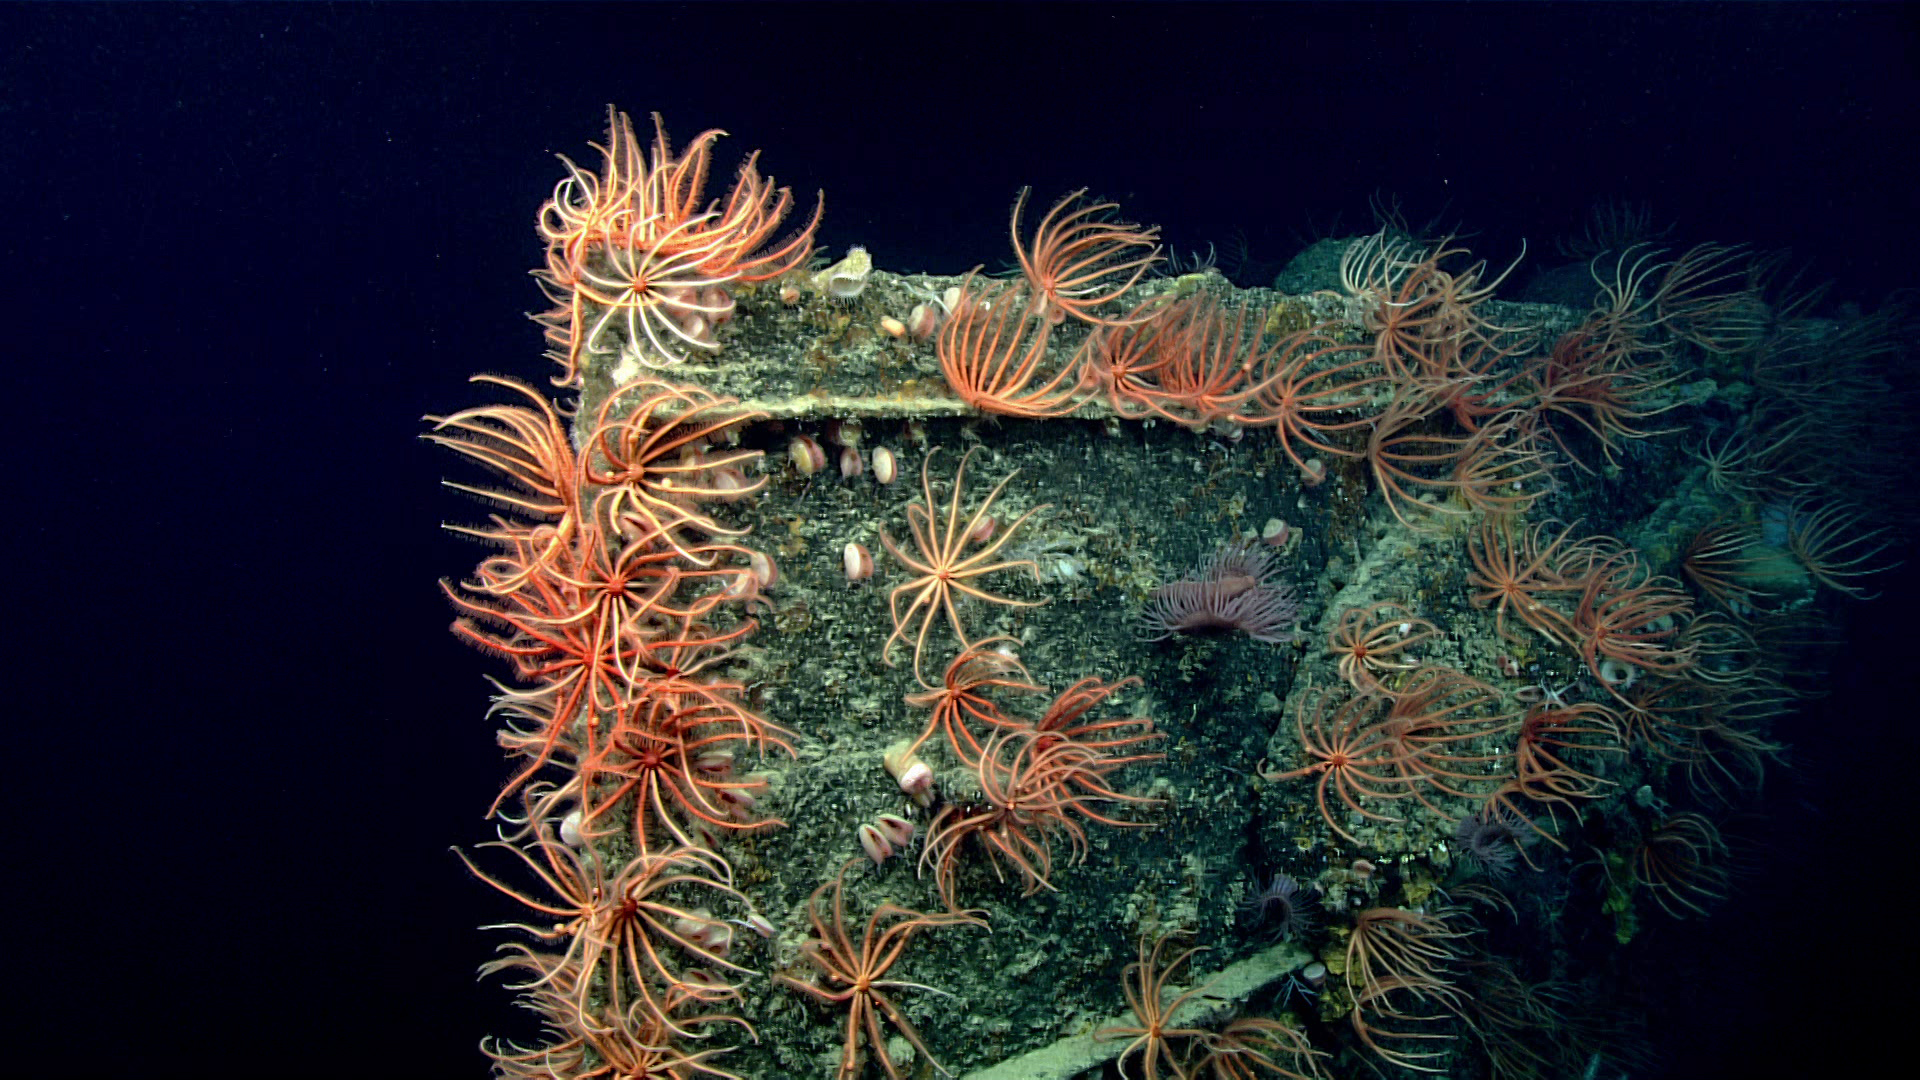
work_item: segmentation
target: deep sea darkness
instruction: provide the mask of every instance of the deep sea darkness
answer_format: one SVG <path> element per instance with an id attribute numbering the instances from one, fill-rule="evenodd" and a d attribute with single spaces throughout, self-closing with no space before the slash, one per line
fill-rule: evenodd
<path id="1" fill-rule="evenodd" d="M 1314 237 L 1371 231 L 1370 198 L 1470 231 L 1475 251 L 1545 269 L 1598 201 L 1646 202 L 1682 245 L 1711 239 L 1782 250 L 1863 309 L 1919 282 L 1912 149 L 1920 146 L 1920 81 L 1911 8 L 1850 4 L 1633 6 L 864 5 L 10 5 L 0 8 L 0 176 L 7 311 L 10 688 L 5 699 L 7 960 L 0 1075 L 27 1077 L 482 1077 L 479 1036 L 519 1025 L 499 987 L 473 982 L 508 906 L 470 878 L 447 848 L 486 838 L 481 816 L 504 773 L 484 720 L 490 664 L 453 638 L 436 578 L 465 573 L 476 549 L 437 528 L 472 509 L 438 487 L 451 457 L 419 441 L 420 415 L 477 404 L 476 370 L 543 380 L 533 216 L 561 174 L 552 154 L 589 155 L 611 101 L 639 117 L 658 109 L 678 138 L 724 126 L 727 169 L 749 150 L 807 206 L 825 190 L 824 248 L 865 244 L 884 269 L 956 272 L 1006 257 L 1006 213 L 1022 184 L 1046 200 L 1081 185 L 1117 200 L 1183 252 L 1244 239 L 1255 259 L 1281 263 Z M 1920 589 L 1912 566 L 1879 582 L 1884 598 L 1851 607 L 1830 696 L 1782 727 L 1794 766 L 1773 776 L 1750 867 L 1732 903 L 1630 955 L 1668 1077 L 1820 1075 L 1884 1040 L 1911 1041 L 1913 792 L 1920 768 L 1913 625 Z"/>

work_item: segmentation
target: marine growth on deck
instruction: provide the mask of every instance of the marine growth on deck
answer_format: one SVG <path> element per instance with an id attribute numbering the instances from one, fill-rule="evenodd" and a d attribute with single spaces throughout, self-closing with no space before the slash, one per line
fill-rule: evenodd
<path id="1" fill-rule="evenodd" d="M 539 1034 L 485 1044 L 501 1077 L 1130 1076 L 1578 1075 L 1599 1058 L 1630 1067 L 1640 1047 L 1583 940 L 1629 941 L 1651 921 L 1708 918 L 1731 891 L 1728 832 L 1780 750 L 1770 727 L 1819 682 L 1833 605 L 1867 598 L 1910 497 L 1877 454 L 1908 421 L 1874 368 L 1901 329 L 1897 313 L 1824 321 L 1769 257 L 1735 246 L 1662 247 L 1631 214 L 1591 222 L 1571 265 L 1533 279 L 1538 302 L 1511 302 L 1533 269 L 1397 223 L 1309 247 L 1281 275 L 1289 290 L 1235 287 L 1215 266 L 1175 264 L 1154 230 L 1080 191 L 1013 202 L 1010 274 L 895 274 L 857 247 L 836 262 L 814 247 L 823 204 L 776 185 L 753 155 L 723 184 L 718 131 L 678 144 L 610 112 L 608 134 L 539 209 L 547 371 L 476 379 L 470 407 L 429 419 L 428 437 L 465 459 L 450 484 L 493 508 L 452 526 L 483 545 L 476 568 L 444 584 L 460 635 L 488 655 L 504 787 L 467 859 L 478 879 L 526 906 L 486 969 L 540 1019 Z"/>

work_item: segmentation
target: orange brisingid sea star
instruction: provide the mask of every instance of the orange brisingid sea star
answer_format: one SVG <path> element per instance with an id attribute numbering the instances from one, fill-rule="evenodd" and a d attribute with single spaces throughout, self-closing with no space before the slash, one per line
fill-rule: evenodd
<path id="1" fill-rule="evenodd" d="M 1001 560 L 999 554 L 1024 522 L 1047 505 L 1031 508 L 1003 528 L 993 529 L 990 513 L 994 501 L 1019 470 L 1005 477 L 963 521 L 961 514 L 965 469 L 975 450 L 964 455 L 954 478 L 951 498 L 943 517 L 937 516 L 928 473 L 937 448 L 929 453 L 923 468 L 923 502 L 907 506 L 907 520 L 918 555 L 907 554 L 883 529 L 880 537 L 888 553 L 918 577 L 892 589 L 888 599 L 894 627 L 881 652 L 889 664 L 892 645 L 909 637 L 909 627 L 918 616 L 918 630 L 913 632 L 915 677 L 931 690 L 920 673 L 926 641 L 936 617 L 943 611 L 963 651 L 970 645 L 954 602 L 956 591 L 986 602 L 1016 607 L 1036 607 L 1045 601 L 1023 601 L 988 592 L 970 582 L 993 572 L 1024 567 L 1039 581 L 1038 567 L 1030 560 Z M 991 532 L 984 540 L 975 536 Z"/>

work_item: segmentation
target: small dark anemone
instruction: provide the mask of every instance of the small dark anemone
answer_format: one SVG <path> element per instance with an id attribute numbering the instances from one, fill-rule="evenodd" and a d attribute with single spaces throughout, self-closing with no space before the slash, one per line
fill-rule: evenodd
<path id="1" fill-rule="evenodd" d="M 1177 634 L 1210 631 L 1242 631 L 1259 642 L 1278 643 L 1297 639 L 1294 629 L 1300 618 L 1299 604 L 1290 585 L 1277 579 L 1278 568 L 1268 550 L 1237 542 L 1223 548 L 1185 577 L 1154 589 L 1142 618 L 1143 628 L 1151 635 L 1148 640 L 1159 641 Z"/>
<path id="2" fill-rule="evenodd" d="M 1243 923 L 1250 929 L 1266 926 L 1276 938 L 1286 941 L 1304 935 L 1311 930 L 1313 923 L 1312 904 L 1318 893 L 1303 888 L 1289 875 L 1277 872 L 1264 888 L 1239 903 Z"/>
<path id="3" fill-rule="evenodd" d="M 1478 871 L 1493 879 L 1503 879 L 1514 870 L 1517 857 L 1523 857 L 1522 845 L 1531 839 L 1528 823 L 1506 807 L 1490 804 L 1463 818 L 1455 825 L 1454 834 L 1457 855 L 1468 873 Z"/>

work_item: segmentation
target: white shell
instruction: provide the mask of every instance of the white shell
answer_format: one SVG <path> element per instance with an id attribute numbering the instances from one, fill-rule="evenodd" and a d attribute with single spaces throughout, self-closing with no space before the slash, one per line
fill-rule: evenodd
<path id="1" fill-rule="evenodd" d="M 559 828 L 559 836 L 563 843 L 570 847 L 580 847 L 584 842 L 584 837 L 580 830 L 583 820 L 583 811 L 576 808 L 562 818 Z"/>
<path id="2" fill-rule="evenodd" d="M 872 260 L 864 247 L 856 246 L 850 248 L 845 258 L 813 276 L 812 282 L 817 289 L 836 299 L 851 299 L 858 296 L 865 288 L 872 269 Z"/>

